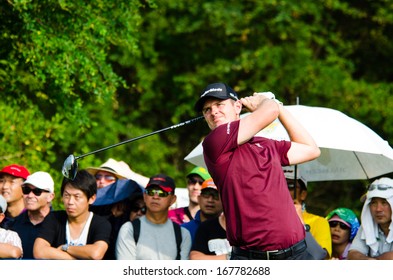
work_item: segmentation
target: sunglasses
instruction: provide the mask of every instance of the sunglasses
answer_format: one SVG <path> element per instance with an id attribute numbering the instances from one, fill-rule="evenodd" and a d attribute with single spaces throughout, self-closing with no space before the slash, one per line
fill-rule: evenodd
<path id="1" fill-rule="evenodd" d="M 142 214 L 146 214 L 146 207 L 143 207 L 135 206 L 131 208 L 132 213 L 133 212 L 137 212 L 141 211 Z"/>
<path id="2" fill-rule="evenodd" d="M 287 183 L 288 188 L 292 190 L 295 188 L 295 184 L 293 183 Z"/>
<path id="3" fill-rule="evenodd" d="M 95 176 L 96 180 L 100 180 L 103 179 L 107 181 L 116 181 L 117 178 L 116 177 L 112 175 L 108 175 L 96 174 Z"/>
<path id="4" fill-rule="evenodd" d="M 173 194 L 173 192 L 166 192 L 161 189 L 146 189 L 145 192 L 148 196 L 154 196 L 156 194 L 160 197 L 166 197 L 171 194 Z"/>
<path id="5" fill-rule="evenodd" d="M 214 200 L 219 200 L 219 195 L 218 191 L 214 191 L 214 190 L 212 191 L 202 191 L 200 195 L 204 198 L 208 199 L 207 198 L 213 197 Z"/>
<path id="6" fill-rule="evenodd" d="M 382 184 L 372 184 L 368 189 L 369 191 L 373 191 L 373 190 L 377 189 L 382 191 L 390 189 L 393 189 L 393 187 L 388 185 Z"/>
<path id="7" fill-rule="evenodd" d="M 342 230 L 347 230 L 350 228 L 347 225 L 341 222 L 337 221 L 330 221 L 329 224 L 331 228 L 333 228 L 337 227 L 338 224 Z"/>
<path id="8" fill-rule="evenodd" d="M 194 186 L 197 182 L 199 185 L 202 185 L 204 181 L 200 179 L 194 178 L 188 178 L 188 184 L 193 184 Z"/>
<path id="9" fill-rule="evenodd" d="M 25 186 L 23 186 L 22 189 L 22 191 L 24 195 L 28 195 L 32 191 L 35 196 L 39 196 L 44 192 L 49 193 L 49 191 L 47 190 L 45 190 L 37 188 L 33 189 L 29 187 Z"/>

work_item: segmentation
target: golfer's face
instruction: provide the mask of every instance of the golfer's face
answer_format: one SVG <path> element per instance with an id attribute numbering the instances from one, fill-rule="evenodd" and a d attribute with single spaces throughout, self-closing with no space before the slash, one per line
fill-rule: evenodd
<path id="1" fill-rule="evenodd" d="M 237 119 L 237 115 L 235 105 L 235 101 L 229 99 L 225 100 L 213 99 L 208 99 L 205 103 L 202 110 L 203 115 L 210 129 L 212 130 L 221 125 Z"/>

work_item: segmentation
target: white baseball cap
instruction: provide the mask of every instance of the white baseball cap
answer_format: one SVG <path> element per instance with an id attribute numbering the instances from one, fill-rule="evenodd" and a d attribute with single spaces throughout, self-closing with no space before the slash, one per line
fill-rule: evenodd
<path id="1" fill-rule="evenodd" d="M 46 172 L 42 171 L 38 171 L 28 176 L 26 180 L 23 184 L 24 185 L 29 184 L 34 186 L 37 188 L 49 191 L 51 193 L 55 192 L 54 191 L 54 182 L 50 174 Z"/>
<path id="2" fill-rule="evenodd" d="M 0 196 L 0 205 L 2 212 L 2 213 L 6 213 L 5 212 L 7 208 L 7 203 L 5 199 L 1 194 Z"/>
<path id="3" fill-rule="evenodd" d="M 295 168 L 292 164 L 292 166 L 283 166 L 282 168 L 284 172 L 284 174 L 286 179 L 290 179 L 294 180 L 295 176 Z M 300 172 L 299 168 L 297 168 L 296 173 L 296 179 L 302 182 L 303 183 L 305 188 L 307 189 L 307 181 L 303 175 Z"/>

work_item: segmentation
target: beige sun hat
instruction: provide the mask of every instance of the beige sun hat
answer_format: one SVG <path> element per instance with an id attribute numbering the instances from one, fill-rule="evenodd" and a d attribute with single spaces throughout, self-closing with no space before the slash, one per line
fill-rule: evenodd
<path id="1" fill-rule="evenodd" d="M 118 161 L 111 158 L 110 157 L 107 161 L 98 167 L 90 167 L 85 169 L 91 174 L 94 175 L 99 171 L 104 171 L 112 173 L 115 176 L 119 179 L 131 179 L 133 173 L 128 164 L 123 161 Z"/>

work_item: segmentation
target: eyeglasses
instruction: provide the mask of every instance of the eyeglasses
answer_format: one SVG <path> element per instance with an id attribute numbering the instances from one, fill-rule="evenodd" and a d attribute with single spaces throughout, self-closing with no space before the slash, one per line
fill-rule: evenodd
<path id="1" fill-rule="evenodd" d="M 194 178 L 188 178 L 188 184 L 193 184 L 194 186 L 197 182 L 199 185 L 202 185 L 204 181 L 200 179 Z"/>
<path id="2" fill-rule="evenodd" d="M 333 228 L 337 227 L 338 224 L 342 230 L 347 230 L 350 228 L 347 225 L 341 222 L 337 221 L 330 221 L 329 224 L 331 228 Z"/>
<path id="3" fill-rule="evenodd" d="M 370 185 L 368 189 L 369 191 L 373 191 L 373 190 L 377 189 L 382 191 L 390 189 L 393 189 L 393 187 L 385 184 L 374 184 Z"/>
<path id="4" fill-rule="evenodd" d="M 141 211 L 142 214 L 145 214 L 146 212 L 146 207 L 133 206 L 131 209 L 132 212 L 137 212 Z"/>
<path id="5" fill-rule="evenodd" d="M 161 189 L 146 189 L 145 192 L 148 196 L 154 196 L 156 194 L 160 197 L 166 197 L 171 194 L 173 194 L 173 192 L 166 192 Z"/>
<path id="6" fill-rule="evenodd" d="M 37 188 L 33 189 L 27 186 L 23 186 L 22 189 L 22 191 L 24 195 L 28 195 L 32 191 L 35 196 L 39 196 L 44 192 L 49 193 L 49 191 L 47 190 L 45 190 Z"/>
<path id="7" fill-rule="evenodd" d="M 116 177 L 112 175 L 108 175 L 96 174 L 95 176 L 96 180 L 100 180 L 104 178 L 104 180 L 109 181 L 116 181 L 117 178 Z"/>
<path id="8" fill-rule="evenodd" d="M 209 190 L 207 191 L 202 191 L 200 195 L 204 198 L 206 198 L 206 199 L 210 197 L 213 197 L 214 200 L 219 200 L 219 195 L 218 191 L 213 190 Z"/>

